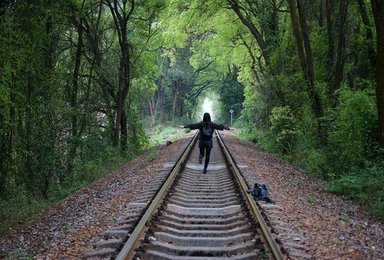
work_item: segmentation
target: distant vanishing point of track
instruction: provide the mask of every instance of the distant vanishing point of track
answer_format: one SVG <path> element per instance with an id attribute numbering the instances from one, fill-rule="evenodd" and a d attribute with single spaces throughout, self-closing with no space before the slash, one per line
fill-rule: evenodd
<path id="1" fill-rule="evenodd" d="M 198 163 L 197 132 L 187 146 L 177 162 L 173 165 L 169 165 L 159 173 L 159 178 L 153 181 L 153 185 L 145 190 L 140 200 L 128 205 L 128 214 L 120 221 L 116 227 L 103 233 L 104 240 L 95 244 L 95 250 L 87 254 L 87 258 L 145 259 L 284 259 L 279 246 L 273 238 L 254 200 L 247 192 L 248 188 L 243 179 L 236 165 L 219 134 L 215 138 L 207 174 L 203 174 L 203 165 Z"/>

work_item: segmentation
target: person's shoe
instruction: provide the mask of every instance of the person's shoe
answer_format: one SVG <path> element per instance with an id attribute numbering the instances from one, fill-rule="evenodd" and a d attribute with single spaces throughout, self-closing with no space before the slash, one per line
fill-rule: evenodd
<path id="1" fill-rule="evenodd" d="M 203 174 L 206 174 L 207 173 L 207 169 L 205 168 L 204 167 Z"/>
<path id="2" fill-rule="evenodd" d="M 202 156 L 199 156 L 199 164 L 202 164 Z"/>

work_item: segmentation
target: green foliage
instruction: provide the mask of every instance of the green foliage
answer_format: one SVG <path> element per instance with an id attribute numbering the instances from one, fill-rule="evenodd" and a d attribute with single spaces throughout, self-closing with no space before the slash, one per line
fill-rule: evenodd
<path id="1" fill-rule="evenodd" d="M 14 228 L 25 222 L 35 218 L 49 205 L 65 197 L 97 180 L 116 169 L 128 161 L 128 159 L 134 159 L 133 155 L 128 158 L 115 148 L 111 146 L 107 146 L 103 148 L 95 149 L 99 152 L 92 154 L 95 156 L 93 161 L 89 160 L 85 162 L 77 161 L 74 167 L 72 175 L 62 178 L 56 177 L 55 182 L 52 182 L 48 192 L 49 196 L 48 200 L 42 199 L 39 197 L 34 196 L 23 187 L 19 185 L 16 190 L 12 192 L 12 197 L 0 201 L 0 216 L 2 220 L 0 227 L 0 234 L 5 234 L 12 228 Z"/>
<path id="2" fill-rule="evenodd" d="M 242 104 L 244 100 L 243 94 L 244 90 L 244 86 L 237 81 L 237 68 L 233 68 L 233 70 L 229 73 L 224 81 L 220 86 L 217 92 L 218 92 L 219 100 L 222 105 L 220 111 L 220 121 L 229 125 L 231 121 L 231 117 L 229 111 L 232 109 L 234 112 L 232 116 L 232 121 L 235 122 L 237 118 L 241 115 L 242 108 Z"/>
<path id="3" fill-rule="evenodd" d="M 32 260 L 33 258 L 33 256 L 23 256 L 23 255 L 19 250 L 15 250 L 17 251 L 12 252 L 10 256 L 6 259 L 9 260 L 21 260 L 19 259 L 26 260 Z"/>
<path id="4" fill-rule="evenodd" d="M 383 216 L 384 207 L 382 187 L 383 173 L 376 136 L 377 120 L 374 93 L 374 32 L 361 19 L 361 10 L 356 3 L 349 4 L 343 37 L 338 37 L 340 26 L 338 4 L 328 18 L 324 13 L 328 11 L 313 5 L 305 5 L 314 69 L 314 90 L 310 89 L 307 72 L 303 73 L 292 28 L 290 13 L 280 11 L 289 9 L 286 1 L 238 1 L 245 18 L 258 29 L 266 46 L 262 52 L 260 42 L 229 5 L 221 0 L 192 0 L 188 1 L 164 0 L 137 1 L 133 14 L 127 25 L 129 57 L 123 58 L 121 44 L 106 1 L 63 1 L 13 1 L 5 6 L 1 5 L 0 34 L 0 187 L 1 205 L 10 209 L 10 215 L 0 215 L 9 220 L 16 212 L 10 207 L 13 202 L 40 207 L 59 199 L 103 176 L 106 172 L 152 146 L 177 137 L 186 132 L 173 126 L 199 120 L 199 108 L 207 97 L 215 101 L 214 116 L 221 122 L 230 123 L 228 109 L 235 109 L 236 124 L 242 125 L 241 136 L 280 156 L 312 174 L 332 181 L 330 190 L 346 195 L 367 205 L 379 216 Z M 122 78 L 131 84 L 123 104 L 127 134 L 123 133 L 116 125 L 119 90 Z M 313 107 L 313 94 L 318 94 L 324 113 L 322 118 L 315 118 Z M 121 71 L 119 66 L 128 60 L 130 71 Z M 126 139 L 127 144 L 113 142 L 117 138 Z M 81 43 L 79 25 L 85 26 Z M 163 122 L 169 119 L 173 123 L 156 124 L 159 119 Z M 327 27 L 326 19 L 331 19 L 332 28 Z M 341 84 L 336 86 L 336 76 L 340 76 Z M 146 119 L 151 112 L 151 122 L 147 124 Z M 148 159 L 153 159 L 158 155 L 154 152 Z M 372 21 L 372 14 L 368 11 L 368 20 Z"/>
<path id="5" fill-rule="evenodd" d="M 350 223 L 351 222 L 351 218 L 347 215 L 343 214 L 342 213 L 339 217 L 340 220 L 346 223 Z"/>
<path id="6" fill-rule="evenodd" d="M 317 202 L 317 198 L 316 197 L 311 195 L 311 196 L 308 197 L 308 202 L 311 204 L 315 204 Z"/>
<path id="7" fill-rule="evenodd" d="M 128 139 L 129 147 L 128 152 L 133 152 L 134 155 L 135 151 L 142 151 L 145 149 L 149 148 L 149 142 L 148 137 L 147 137 L 143 126 L 140 120 L 139 115 L 136 111 L 131 111 L 130 113 L 132 121 L 129 121 L 128 130 Z"/>
<path id="8" fill-rule="evenodd" d="M 158 145 L 162 143 L 166 140 L 170 141 L 174 141 L 178 139 L 183 135 L 185 134 L 186 130 L 173 126 L 175 125 L 171 122 L 165 122 L 167 123 L 157 125 L 148 129 L 147 130 L 148 137 L 153 145 Z"/>
<path id="9" fill-rule="evenodd" d="M 329 186 L 329 191 L 340 194 L 350 196 L 348 197 L 362 199 L 366 199 L 366 197 L 364 193 L 363 192 L 363 185 L 362 185 L 365 178 L 363 176 L 359 175 L 346 175 L 342 176 L 338 179 L 331 182 Z"/>
<path id="10" fill-rule="evenodd" d="M 333 163 L 335 171 L 342 172 L 348 169 L 362 165 L 366 159 L 373 158 L 375 151 L 374 147 L 378 144 L 375 143 L 376 137 L 375 129 L 377 124 L 377 118 L 375 100 L 372 94 L 369 90 L 359 91 L 354 91 L 347 89 L 341 89 L 339 92 L 339 104 L 334 113 L 334 121 L 333 128 L 330 132 L 329 136 L 331 153 L 329 154 L 331 158 L 330 163 Z"/>
<path id="11" fill-rule="evenodd" d="M 301 142 L 299 142 L 299 147 L 297 148 L 297 152 L 295 156 L 295 160 L 297 164 L 298 165 L 302 168 L 309 172 L 312 175 L 317 177 L 324 178 L 324 174 L 329 168 L 327 154 L 325 154 L 324 150 L 313 148 L 314 147 L 309 145 L 308 150 L 301 150 L 303 146 L 303 149 L 307 147 Z"/>
<path id="12" fill-rule="evenodd" d="M 289 107 L 274 107 L 271 112 L 270 120 L 271 122 L 270 133 L 273 141 L 279 152 L 283 154 L 287 154 L 292 150 L 297 138 L 298 132 L 296 124 L 296 120 L 291 111 Z"/>
<path id="13" fill-rule="evenodd" d="M 151 153 L 150 153 L 148 157 L 147 158 L 148 161 L 152 161 L 154 160 L 161 155 L 161 152 L 159 151 L 155 151 Z"/>
<path id="14" fill-rule="evenodd" d="M 265 127 L 269 126 L 270 122 L 269 120 L 270 112 L 268 101 L 265 96 L 256 91 L 255 87 L 253 86 L 246 85 L 244 91 L 245 101 L 244 99 L 242 114 L 244 119 L 248 124 L 251 131 L 256 128 L 260 129 L 264 129 Z"/>
<path id="15" fill-rule="evenodd" d="M 61 199 L 62 199 L 76 191 L 87 186 L 91 183 L 110 173 L 128 161 L 135 158 L 139 153 L 124 154 L 114 147 L 100 143 L 99 149 L 91 149 L 95 151 L 91 154 L 83 154 L 84 157 L 92 156 L 93 160 L 89 158 L 83 161 L 75 161 L 73 171 L 71 175 L 66 175 L 55 182 L 51 184 L 49 192 L 49 202 L 53 203 Z M 91 145 L 90 148 L 93 147 L 91 143 L 86 142 L 82 145 Z"/>
<path id="16" fill-rule="evenodd" d="M 328 191 L 338 194 L 344 195 L 359 202 L 364 207 L 373 214 L 382 220 L 384 220 L 384 204 L 383 200 L 384 196 L 384 188 L 382 184 L 384 180 L 384 168 L 382 164 L 372 163 L 367 162 L 365 166 L 361 169 L 357 169 L 330 182 L 328 187 Z"/>
<path id="17" fill-rule="evenodd" d="M 376 132 L 377 127 L 376 104 L 373 91 L 374 57 L 374 37 L 373 27 L 361 19 L 364 11 L 356 2 L 346 5 L 347 18 L 345 26 L 341 24 L 342 5 L 334 5 L 331 13 L 315 5 L 305 5 L 303 9 L 307 17 L 308 32 L 312 53 L 305 52 L 305 65 L 301 63 L 297 51 L 297 43 L 293 35 L 290 13 L 276 11 L 289 9 L 287 2 L 281 1 L 278 8 L 275 1 L 262 0 L 255 3 L 248 1 L 239 1 L 240 8 L 246 20 L 258 29 L 268 48 L 261 53 L 260 39 L 256 39 L 249 29 L 228 6 L 217 0 L 194 0 L 187 3 L 171 1 L 169 12 L 177 12 L 181 19 L 171 15 L 167 23 L 166 34 L 183 35 L 173 46 L 179 48 L 186 44 L 192 47 L 190 62 L 194 69 L 211 60 L 215 73 L 226 79 L 230 68 L 239 68 L 234 80 L 243 86 L 244 99 L 230 100 L 229 95 L 237 84 L 225 84 L 226 81 L 216 80 L 211 86 L 221 86 L 225 88 L 212 88 L 220 94 L 221 102 L 219 106 L 220 117 L 228 120 L 226 112 L 229 106 L 239 105 L 244 128 L 241 132 L 242 137 L 257 143 L 265 149 L 279 155 L 313 175 L 333 181 L 341 194 L 356 194 L 355 199 L 366 198 L 370 187 L 377 189 L 373 180 L 382 178 L 380 174 L 373 174 L 373 178 L 361 176 L 371 163 L 375 164 L 380 161 Z M 378 216 L 383 210 L 382 194 L 378 191 L 372 194 L 374 203 L 368 203 L 371 209 L 375 204 Z M 308 65 L 309 58 L 313 60 L 313 82 L 309 82 L 308 70 L 301 68 Z M 372 15 L 366 1 L 362 1 L 367 11 L 368 23 L 372 22 Z M 197 84 L 206 80 L 213 81 L 212 77 L 198 77 Z M 188 109 L 196 105 L 188 94 Z M 368 183 L 365 189 L 359 188 L 364 181 Z M 322 117 L 314 108 L 323 110 Z M 269 63 L 264 57 L 265 53 L 269 57 Z M 241 96 L 236 91 L 233 96 Z M 321 100 L 314 100 L 316 95 Z M 372 172 L 382 172 L 378 169 Z"/>
<path id="18" fill-rule="evenodd" d="M 135 19 L 130 25 L 130 52 L 132 60 L 130 79 L 133 85 L 129 95 L 134 101 L 126 103 L 128 149 L 121 149 L 113 143 L 115 129 L 116 115 L 114 88 L 118 86 L 118 65 L 120 51 L 115 28 L 111 27 L 112 18 L 103 1 L 86 1 L 83 6 L 79 1 L 13 1 L 5 6 L 1 5 L 0 35 L 0 171 L 1 225 L 0 229 L 4 230 L 3 223 L 12 227 L 30 217 L 34 217 L 44 207 L 91 183 L 149 147 L 149 142 L 141 123 L 140 112 L 143 94 L 156 92 L 154 81 L 157 74 L 156 59 L 157 52 L 149 51 L 146 45 L 151 44 L 154 49 L 158 48 L 163 39 L 155 36 L 158 29 L 155 22 L 158 12 L 164 8 L 165 1 L 161 0 L 141 1 L 135 10 L 135 17 L 142 17 L 146 19 Z M 80 42 L 79 26 L 87 27 Z M 26 209 L 19 212 L 20 207 Z M 78 47 L 82 48 L 78 53 Z"/>
<path id="19" fill-rule="evenodd" d="M 0 229 L 0 235 L 5 234 L 15 227 L 26 222 L 35 217 L 39 215 L 44 208 L 48 205 L 47 201 L 34 199 L 31 195 L 27 193 L 25 189 L 20 186 L 17 192 L 13 193 L 13 197 L 7 200 L 0 199 L 0 216 L 1 220 Z"/>

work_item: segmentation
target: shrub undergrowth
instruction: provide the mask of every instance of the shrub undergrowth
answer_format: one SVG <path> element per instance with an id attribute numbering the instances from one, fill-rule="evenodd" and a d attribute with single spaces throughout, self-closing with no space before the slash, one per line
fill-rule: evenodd
<path id="1" fill-rule="evenodd" d="M 379 149 L 376 136 L 377 122 L 376 105 L 372 88 L 364 90 L 353 90 L 346 88 L 341 88 L 337 93 L 339 101 L 334 109 L 327 111 L 321 121 L 327 141 L 321 146 L 316 138 L 316 129 L 313 124 L 314 120 L 304 109 L 301 113 L 293 113 L 289 107 L 275 107 L 271 112 L 268 124 L 263 128 L 248 124 L 241 133 L 240 137 L 255 142 L 264 149 L 299 167 L 312 175 L 328 181 L 328 191 L 345 196 L 355 201 L 376 217 L 384 221 L 384 169 L 384 152 Z"/>
<path id="2" fill-rule="evenodd" d="M 11 195 L 6 198 L 0 199 L 0 219 L 2 220 L 0 226 L 0 235 L 3 235 L 23 224 L 37 217 L 42 213 L 44 209 L 80 189 L 85 187 L 116 169 L 126 163 L 137 155 L 132 154 L 122 153 L 111 147 L 106 147 L 106 149 L 99 154 L 96 160 L 91 160 L 84 162 L 77 162 L 74 167 L 72 174 L 61 179 L 56 174 L 56 181 L 51 183 L 49 189 L 48 198 L 37 196 L 26 191 L 25 187 L 18 187 Z"/>
<path id="3" fill-rule="evenodd" d="M 123 152 L 111 146 L 105 144 L 96 139 L 92 139 L 84 140 L 82 150 L 84 154 L 79 156 L 80 159 L 75 160 L 74 167 L 71 175 L 64 175 L 57 171 L 54 175 L 55 181 L 51 181 L 47 199 L 40 196 L 36 196 L 28 192 L 23 187 L 19 187 L 13 191 L 11 195 L 6 198 L 0 198 L 0 235 L 4 235 L 25 223 L 38 217 L 48 206 L 53 204 L 82 188 L 110 173 L 136 157 L 144 151 L 167 140 L 174 141 L 178 139 L 187 131 L 175 126 L 171 123 L 157 125 L 154 127 L 149 127 L 145 138 L 143 138 L 144 132 L 137 132 L 136 134 L 141 136 L 140 140 L 144 140 L 145 143 L 139 143 L 129 142 L 127 151 Z M 160 151 L 154 151 L 148 155 L 148 161 L 154 160 L 160 155 Z M 94 149 L 97 145 L 100 149 Z"/>

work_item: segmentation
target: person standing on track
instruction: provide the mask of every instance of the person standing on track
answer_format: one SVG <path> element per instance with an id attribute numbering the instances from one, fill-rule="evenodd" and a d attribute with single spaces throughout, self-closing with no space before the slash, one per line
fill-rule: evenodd
<path id="1" fill-rule="evenodd" d="M 225 130 L 223 129 L 229 130 L 229 128 L 221 124 L 216 124 L 212 122 L 211 121 L 211 117 L 209 113 L 204 113 L 203 117 L 203 121 L 200 122 L 195 124 L 191 124 L 184 126 L 184 128 L 195 129 L 199 129 L 199 147 L 200 151 L 199 160 L 200 165 L 205 154 L 204 174 L 206 173 L 210 158 L 210 154 L 211 150 L 213 147 L 212 139 L 213 133 L 215 129 L 220 130 Z"/>

